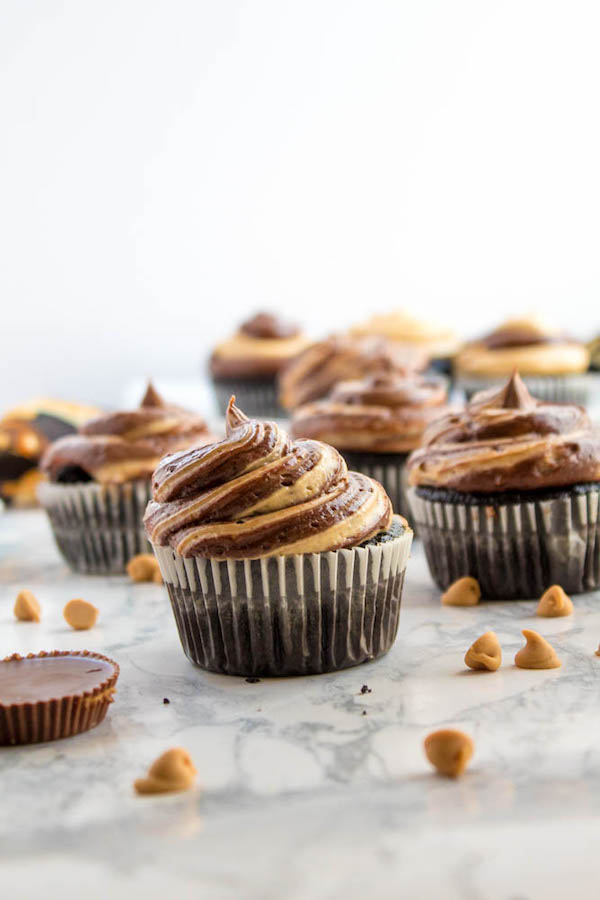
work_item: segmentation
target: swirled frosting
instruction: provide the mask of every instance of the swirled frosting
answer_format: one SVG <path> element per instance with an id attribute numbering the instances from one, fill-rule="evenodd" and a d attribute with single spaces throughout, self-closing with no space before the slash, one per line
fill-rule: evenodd
<path id="1" fill-rule="evenodd" d="M 242 324 L 234 336 L 216 347 L 210 359 L 210 371 L 216 378 L 256 377 L 272 377 L 278 373 L 288 361 L 302 350 L 308 343 L 297 326 L 269 313 L 261 312 Z"/>
<path id="2" fill-rule="evenodd" d="M 422 448 L 415 451 L 408 460 L 410 484 L 440 487 L 463 492 L 479 492 L 484 493 L 566 486 L 600 480 L 600 430 L 592 426 L 584 409 L 578 406 L 548 403 L 533 398 L 517 373 L 513 374 L 505 386 L 477 393 L 462 413 L 450 413 L 432 423 L 425 433 Z"/>
<path id="3" fill-rule="evenodd" d="M 284 408 L 291 410 L 303 404 L 326 396 L 337 383 L 378 373 L 393 373 L 404 375 L 424 369 L 428 360 L 424 352 L 413 346 L 401 344 L 377 337 L 361 337 L 343 335 L 331 337 L 308 347 L 287 366 L 280 376 L 280 401 Z"/>
<path id="4" fill-rule="evenodd" d="M 391 313 L 374 315 L 365 322 L 355 326 L 351 330 L 351 334 L 366 336 L 379 336 L 404 343 L 417 345 L 423 348 L 430 357 L 437 358 L 453 356 L 457 352 L 459 344 L 458 338 L 453 330 L 437 322 L 431 322 L 418 319 L 401 310 L 397 310 Z"/>
<path id="5" fill-rule="evenodd" d="M 430 422 L 445 411 L 446 389 L 443 380 L 419 376 L 407 377 L 391 374 L 382 374 L 368 377 L 361 381 L 342 382 L 335 387 L 326 399 L 304 405 L 294 412 L 291 431 L 294 437 L 317 438 L 341 450 L 364 451 L 386 453 L 407 453 L 419 446 L 423 433 Z"/>
<path id="6" fill-rule="evenodd" d="M 41 467 L 52 481 L 81 481 L 92 480 L 105 484 L 117 484 L 150 477 L 158 462 L 165 453 L 214 441 L 215 437 L 208 429 L 204 419 L 197 414 L 165 403 L 150 383 L 138 410 L 108 413 L 86 422 L 76 434 L 63 437 L 52 444 L 43 457 Z"/>
<path id="7" fill-rule="evenodd" d="M 585 345 L 570 339 L 561 332 L 534 318 L 507 321 L 492 332 L 479 340 L 466 344 L 457 356 L 456 363 L 457 371 L 464 374 L 487 376 L 507 376 L 516 368 L 524 375 L 556 375 L 585 372 L 589 363 L 589 352 Z"/>
<path id="8" fill-rule="evenodd" d="M 342 457 L 331 446 L 312 440 L 293 441 L 276 423 L 250 420 L 235 406 L 232 398 L 226 416 L 226 440 L 205 447 L 166 456 L 155 470 L 153 481 L 153 499 L 148 506 L 145 518 L 146 529 L 153 544 L 171 545 L 182 557 L 197 556 L 219 559 L 251 558 L 325 551 L 355 546 L 389 528 L 392 517 L 391 503 L 381 485 L 366 476 L 348 470 Z"/>

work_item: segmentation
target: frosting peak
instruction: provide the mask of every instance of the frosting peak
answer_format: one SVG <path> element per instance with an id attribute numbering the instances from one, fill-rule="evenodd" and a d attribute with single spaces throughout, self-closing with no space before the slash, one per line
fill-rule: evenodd
<path id="1" fill-rule="evenodd" d="M 366 476 L 348 470 L 342 457 L 331 447 L 318 441 L 294 441 L 275 423 L 249 419 L 236 406 L 232 397 L 227 412 L 227 435 L 224 441 L 166 456 L 157 467 L 153 481 L 153 500 L 148 506 L 144 522 L 151 541 L 156 544 L 169 544 L 183 557 L 196 556 L 218 559 L 238 559 L 334 550 L 358 545 L 388 528 L 392 517 L 391 503 L 381 485 Z"/>
<path id="2" fill-rule="evenodd" d="M 163 407 L 165 404 L 162 398 L 155 389 L 151 381 L 149 381 L 140 405 L 142 408 L 153 407 Z"/>
<path id="3" fill-rule="evenodd" d="M 481 406 L 500 409 L 518 409 L 523 410 L 535 408 L 537 402 L 532 396 L 515 368 L 512 375 L 506 384 L 499 389 L 495 388 L 485 391 L 479 393 L 477 402 Z"/>
<path id="4" fill-rule="evenodd" d="M 241 325 L 240 332 L 250 337 L 261 339 L 277 339 L 294 337 L 300 333 L 298 326 L 279 317 L 266 312 L 260 312 Z"/>

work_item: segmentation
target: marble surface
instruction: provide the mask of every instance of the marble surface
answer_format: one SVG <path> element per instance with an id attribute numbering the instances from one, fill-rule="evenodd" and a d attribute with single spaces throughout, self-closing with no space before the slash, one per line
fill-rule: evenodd
<path id="1" fill-rule="evenodd" d="M 418 541 L 409 564 L 398 641 L 385 659 L 335 675 L 257 682 L 207 674 L 189 665 L 180 648 L 164 587 L 132 584 L 124 579 L 70 575 L 57 554 L 42 512 L 6 513 L 0 516 L 0 653 L 89 648 L 113 657 L 122 665 L 117 697 L 103 725 L 71 740 L 21 748 L 0 748 L 0 880 L 3 896 L 28 899 L 39 895 L 89 898 L 172 897 L 218 900 L 331 900 L 335 898 L 443 898 L 447 900 L 525 900 L 597 896 L 600 868 L 596 844 L 600 821 L 600 657 L 593 655 L 600 638 L 600 596 L 576 597 L 573 618 L 536 620 L 533 602 L 484 603 L 471 609 L 443 608 L 429 578 Z M 192 793 L 152 798 L 134 796 L 132 782 L 160 752 L 176 744 L 188 748 L 199 771 L 199 788 Z M 422 752 L 422 739 L 431 730 L 447 724 L 465 728 L 475 739 L 476 755 L 467 775 L 455 783 L 432 774 Z M 564 663 L 560 670 L 522 671 L 511 665 L 522 627 L 533 627 L 551 639 Z M 463 656 L 471 641 L 488 628 L 498 632 L 506 663 L 498 673 L 473 673 L 463 667 Z M 73 633 L 61 617 L 65 601 L 82 595 L 100 608 L 98 625 L 91 632 Z M 44 608 L 42 624 L 16 623 L 11 615 L 15 593 L 26 586 L 35 592 Z"/>

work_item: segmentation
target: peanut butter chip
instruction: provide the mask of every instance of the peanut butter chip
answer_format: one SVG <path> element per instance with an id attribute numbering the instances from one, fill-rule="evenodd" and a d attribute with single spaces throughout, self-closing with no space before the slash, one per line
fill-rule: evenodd
<path id="1" fill-rule="evenodd" d="M 430 734 L 425 738 L 424 745 L 425 752 L 429 761 L 440 773 L 450 777 L 457 777 L 464 772 L 473 755 L 474 747 L 472 739 L 461 731 L 453 729 L 441 729 Z"/>
<path id="2" fill-rule="evenodd" d="M 31 591 L 27 590 L 23 590 L 18 593 L 14 607 L 14 614 L 17 619 L 21 621 L 39 622 L 41 617 L 41 608 L 39 602 Z"/>
<path id="3" fill-rule="evenodd" d="M 502 660 L 502 653 L 500 644 L 496 634 L 490 631 L 480 636 L 470 647 L 465 656 L 465 664 L 472 669 L 496 671 L 500 667 Z"/>
<path id="4" fill-rule="evenodd" d="M 470 576 L 464 576 L 453 583 L 441 597 L 441 601 L 443 605 L 458 606 L 475 606 L 479 601 L 481 596 L 481 592 L 478 580 Z"/>
<path id="5" fill-rule="evenodd" d="M 159 565 L 155 557 L 151 554 L 139 554 L 131 559 L 126 568 L 128 574 L 133 581 L 138 582 L 150 582 L 163 583 Z"/>
<path id="6" fill-rule="evenodd" d="M 192 787 L 197 773 L 189 753 L 181 748 L 172 748 L 163 754 L 152 764 L 146 777 L 138 779 L 134 782 L 134 790 L 140 794 L 148 794 L 163 793 L 187 790 Z"/>
<path id="7" fill-rule="evenodd" d="M 531 669 L 547 669 L 560 667 L 561 663 L 553 647 L 540 635 L 536 632 L 525 628 L 522 632 L 527 641 L 526 645 L 518 651 L 515 657 L 515 665 L 522 668 Z"/>
<path id="8" fill-rule="evenodd" d="M 87 601 L 78 598 L 68 602 L 64 608 L 63 613 L 66 623 L 76 630 L 86 630 L 92 628 L 95 624 L 97 620 L 99 612 L 97 608 Z"/>
<path id="9" fill-rule="evenodd" d="M 553 585 L 546 590 L 541 597 L 535 614 L 542 617 L 557 617 L 573 615 L 573 605 L 571 600 L 560 585 Z"/>

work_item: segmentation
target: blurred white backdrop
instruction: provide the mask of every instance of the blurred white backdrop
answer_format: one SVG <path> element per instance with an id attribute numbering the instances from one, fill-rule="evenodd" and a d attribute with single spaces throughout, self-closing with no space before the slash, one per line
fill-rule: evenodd
<path id="1" fill-rule="evenodd" d="M 87 401 L 115 403 L 129 379 L 146 374 L 194 377 L 212 344 L 257 307 L 277 308 L 299 318 L 315 335 L 339 328 L 372 312 L 400 305 L 451 322 L 470 335 L 508 313 L 538 309 L 584 336 L 599 329 L 600 227 L 599 4 L 574 0 L 452 0 L 247 0 L 0 0 L 0 281 L 3 376 L 0 385 L 2 407 L 41 392 Z"/>

